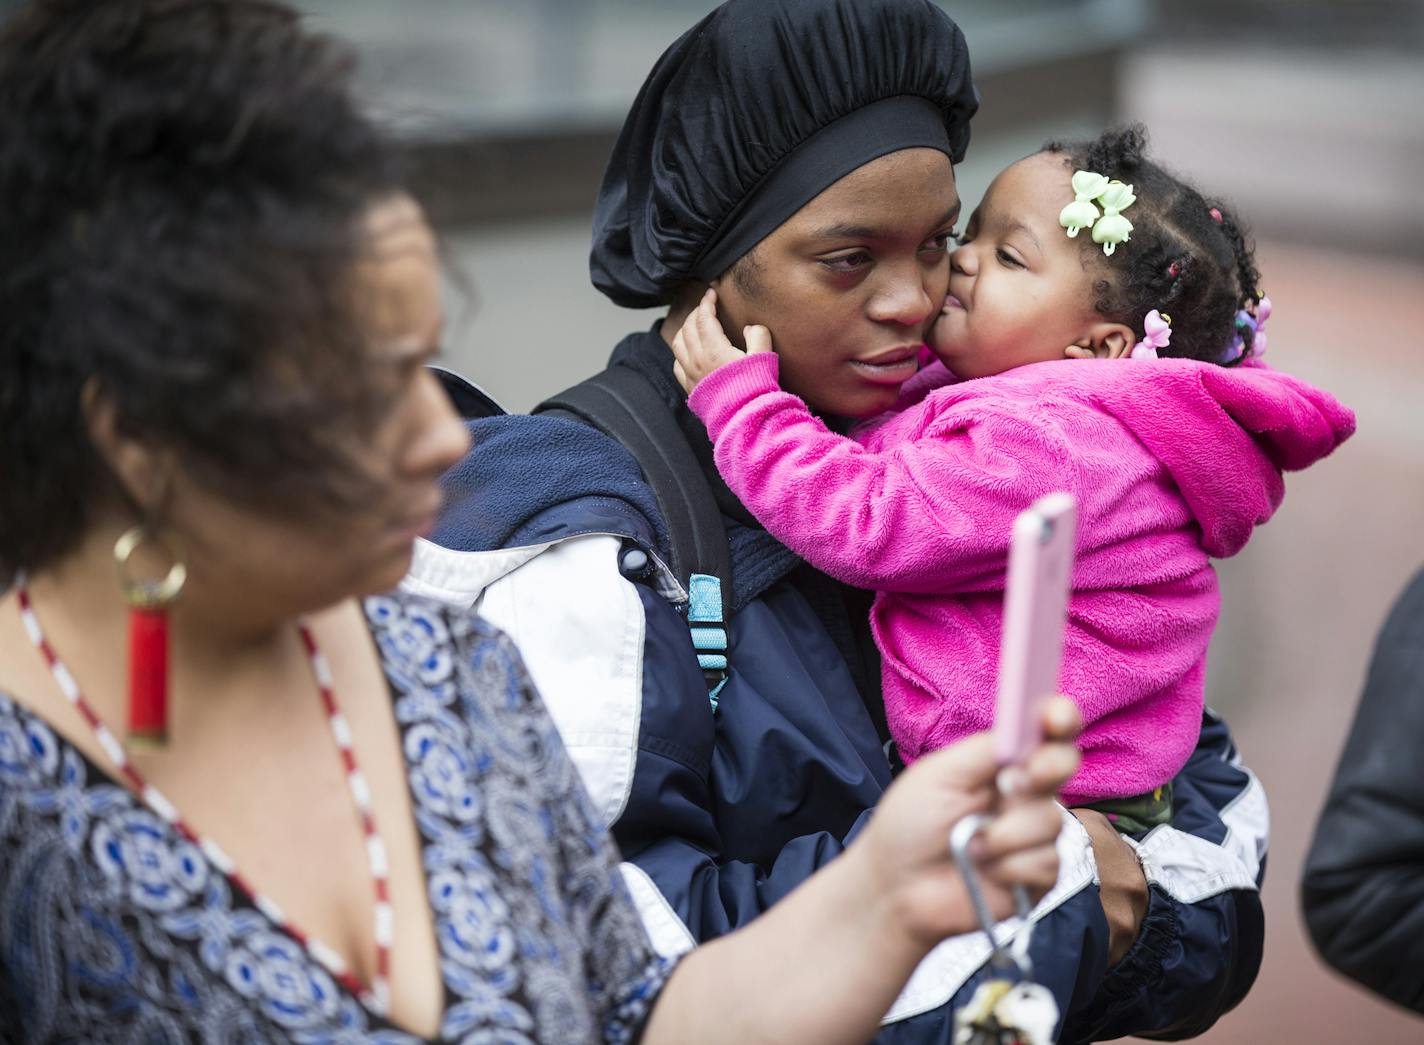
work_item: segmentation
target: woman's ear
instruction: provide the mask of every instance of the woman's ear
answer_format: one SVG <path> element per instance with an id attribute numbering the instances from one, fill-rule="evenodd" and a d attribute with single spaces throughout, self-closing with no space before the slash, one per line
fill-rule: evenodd
<path id="1" fill-rule="evenodd" d="M 90 378 L 81 389 L 81 409 L 89 439 L 118 485 L 121 493 L 133 506 L 146 515 L 155 516 L 163 507 L 163 502 L 171 485 L 171 462 L 168 454 L 156 451 L 139 440 L 123 432 L 117 405 L 96 379 Z"/>
<path id="2" fill-rule="evenodd" d="M 687 318 L 695 309 L 708 288 L 708 284 L 696 281 L 687 281 L 678 288 L 673 297 L 666 315 L 660 328 L 660 332 L 667 343 L 671 344 L 673 338 L 680 329 Z"/>
<path id="3" fill-rule="evenodd" d="M 762 290 L 757 273 L 760 271 L 751 255 L 746 255 L 725 272 L 711 280 L 708 285 L 716 294 L 716 315 L 729 341 L 739 349 L 746 351 L 743 331 L 746 326 L 766 323 L 756 303 Z"/>

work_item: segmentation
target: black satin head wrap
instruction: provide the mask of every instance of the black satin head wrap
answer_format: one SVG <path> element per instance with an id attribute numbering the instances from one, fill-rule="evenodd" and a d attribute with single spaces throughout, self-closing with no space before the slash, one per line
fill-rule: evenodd
<path id="1" fill-rule="evenodd" d="M 968 144 L 970 119 L 978 106 L 962 32 L 931 0 L 729 0 L 688 31 L 662 55 L 640 90 L 617 141 L 596 204 L 590 269 L 594 286 L 621 306 L 650 307 L 667 303 L 678 286 L 688 279 L 709 280 L 722 272 L 820 192 L 855 169 L 890 152 L 917 147 L 938 148 L 958 163 Z"/>

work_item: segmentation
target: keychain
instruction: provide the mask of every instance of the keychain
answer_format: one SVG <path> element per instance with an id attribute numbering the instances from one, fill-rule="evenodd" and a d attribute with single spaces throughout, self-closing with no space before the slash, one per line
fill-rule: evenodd
<path id="1" fill-rule="evenodd" d="M 1027 892 L 1021 885 L 1014 890 L 1021 926 L 1010 948 L 1003 947 L 994 935 L 994 921 L 981 890 L 978 876 L 967 850 L 971 841 L 988 822 L 988 817 L 976 814 L 960 820 L 950 834 L 950 848 L 963 877 L 971 902 L 991 948 L 989 964 L 996 974 L 978 987 L 968 1003 L 954 1014 L 954 1045 L 1052 1045 L 1059 1014 L 1052 992 L 1034 981 L 1028 949 L 1032 928 L 1029 918 L 1031 907 Z"/>

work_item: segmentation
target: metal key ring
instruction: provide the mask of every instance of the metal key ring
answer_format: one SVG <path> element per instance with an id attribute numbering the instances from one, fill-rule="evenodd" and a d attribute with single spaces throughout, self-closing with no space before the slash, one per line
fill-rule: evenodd
<path id="1" fill-rule="evenodd" d="M 1032 978 L 1032 965 L 1028 950 L 1032 927 L 1030 916 L 1032 908 L 1026 887 L 1019 885 L 1013 887 L 1017 913 L 1022 922 L 1010 948 L 1006 948 L 999 943 L 994 931 L 995 921 L 986 901 L 974 863 L 968 852 L 968 848 L 972 841 L 993 819 L 986 814 L 970 814 L 958 821 L 951 830 L 949 838 L 950 851 L 960 870 L 981 928 L 988 940 L 991 948 L 990 963 L 1000 968 L 1014 967 L 1025 981 Z"/>

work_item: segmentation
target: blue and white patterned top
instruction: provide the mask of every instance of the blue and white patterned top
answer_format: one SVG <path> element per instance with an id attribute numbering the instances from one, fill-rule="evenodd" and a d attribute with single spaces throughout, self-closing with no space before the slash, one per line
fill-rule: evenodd
<path id="1" fill-rule="evenodd" d="M 511 642 L 480 620 L 404 595 L 367 599 L 366 612 L 394 698 L 438 944 L 446 1003 L 438 1041 L 479 1045 L 635 1040 L 670 969 L 652 950 L 618 873 L 616 849 L 593 817 L 579 780 Z M 280 1043 L 414 1043 L 420 1041 L 367 1010 L 258 909 L 206 856 L 40 720 L 0 693 L 0 1042 Z"/>

